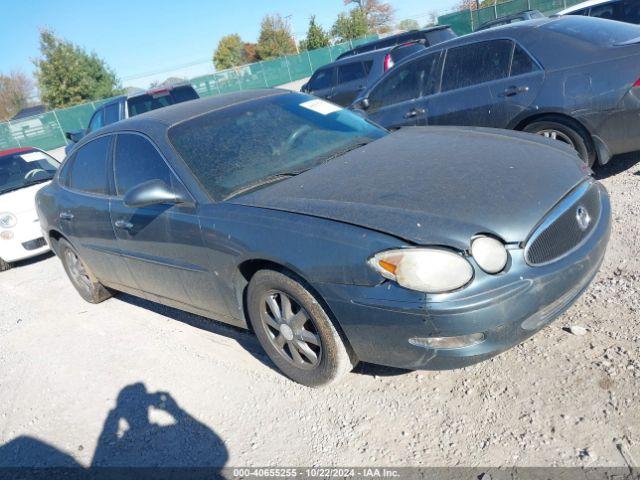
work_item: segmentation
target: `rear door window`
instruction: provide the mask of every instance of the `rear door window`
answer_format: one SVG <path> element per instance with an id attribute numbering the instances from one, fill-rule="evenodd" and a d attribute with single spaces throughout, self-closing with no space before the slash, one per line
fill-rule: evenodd
<path id="1" fill-rule="evenodd" d="M 509 73 L 510 60 L 513 43 L 508 40 L 492 40 L 494 41 L 480 42 L 449 49 L 446 55 L 442 83 L 442 91 L 454 90 L 508 77 Z"/>
<path id="2" fill-rule="evenodd" d="M 69 188 L 83 192 L 95 194 L 108 195 L 108 186 L 107 163 L 110 150 L 112 136 L 102 136 L 80 147 L 76 152 L 72 163 L 69 167 L 68 179 L 67 184 Z"/>
<path id="3" fill-rule="evenodd" d="M 362 62 L 357 62 L 349 63 L 338 66 L 338 84 L 343 84 L 358 80 L 364 78 L 366 75 L 365 69 Z"/>

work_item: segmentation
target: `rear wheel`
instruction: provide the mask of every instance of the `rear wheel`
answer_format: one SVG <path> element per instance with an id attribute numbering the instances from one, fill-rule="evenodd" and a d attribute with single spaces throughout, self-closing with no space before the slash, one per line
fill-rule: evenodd
<path id="1" fill-rule="evenodd" d="M 0 272 L 6 271 L 12 268 L 13 268 L 13 264 L 5 261 L 4 260 L 0 258 Z"/>
<path id="2" fill-rule="evenodd" d="M 575 122 L 559 117 L 548 117 L 536 121 L 525 126 L 523 131 L 536 134 L 566 143 L 577 151 L 579 155 L 586 164 L 591 167 L 594 163 L 596 158 L 596 153 L 590 136 L 584 128 Z"/>
<path id="3" fill-rule="evenodd" d="M 315 387 L 328 384 L 337 381 L 354 368 L 357 362 L 322 306 L 301 281 L 272 270 L 261 270 L 254 275 L 249 284 L 247 296 L 249 318 L 252 326 L 262 346 L 269 357 L 283 373 L 291 379 L 306 386 Z"/>
<path id="4" fill-rule="evenodd" d="M 80 256 L 70 243 L 64 239 L 60 239 L 58 246 L 58 252 L 64 268 L 71 282 L 82 298 L 90 303 L 99 303 L 111 297 L 111 292 L 104 286 L 100 283 L 90 271 Z"/>

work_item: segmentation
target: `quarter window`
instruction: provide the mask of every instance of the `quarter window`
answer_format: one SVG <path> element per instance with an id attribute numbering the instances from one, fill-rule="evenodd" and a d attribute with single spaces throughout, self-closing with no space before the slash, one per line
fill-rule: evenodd
<path id="1" fill-rule="evenodd" d="M 530 73 L 539 69 L 538 67 L 529 55 L 519 46 L 515 45 L 511 69 L 511 76 L 515 76 Z"/>
<path id="2" fill-rule="evenodd" d="M 496 40 L 485 42 L 481 42 L 449 49 L 446 56 L 442 85 L 442 91 L 447 91 L 505 78 L 509 75 L 509 65 L 513 43 L 508 40 Z"/>
<path id="3" fill-rule="evenodd" d="M 117 195 L 124 195 L 133 187 L 150 180 L 163 180 L 168 186 L 172 186 L 172 173 L 164 160 L 150 141 L 140 135 L 132 134 L 119 134 L 116 143 L 114 165 L 114 177 Z"/>
<path id="4" fill-rule="evenodd" d="M 107 161 L 110 149 L 111 140 L 111 136 L 105 136 L 96 139 L 79 148 L 75 155 L 73 162 L 69 167 L 68 187 L 72 189 L 84 192 L 104 195 L 108 194 L 107 167 Z"/>

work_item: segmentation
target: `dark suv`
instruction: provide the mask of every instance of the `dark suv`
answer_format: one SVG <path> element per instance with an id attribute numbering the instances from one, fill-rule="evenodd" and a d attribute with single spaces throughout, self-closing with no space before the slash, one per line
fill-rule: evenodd
<path id="1" fill-rule="evenodd" d="M 86 129 L 74 132 L 66 132 L 64 136 L 72 142 L 65 147 L 65 152 L 68 153 L 78 141 L 86 135 L 100 128 L 113 123 L 151 110 L 182 102 L 199 98 L 198 94 L 190 83 L 158 88 L 134 94 L 128 96 L 124 95 L 116 97 L 106 102 L 96 109 L 92 116 Z"/>
<path id="2" fill-rule="evenodd" d="M 457 37 L 456 33 L 447 25 L 440 25 L 418 30 L 412 30 L 398 34 L 385 37 L 359 46 L 340 55 L 337 60 L 375 50 L 383 49 L 412 42 L 419 42 L 428 47 Z"/>
<path id="3" fill-rule="evenodd" d="M 346 57 L 318 69 L 301 89 L 302 92 L 309 93 L 319 97 L 324 98 L 342 106 L 347 106 L 363 91 L 387 71 L 405 58 L 426 48 L 420 43 L 415 42 Z"/>

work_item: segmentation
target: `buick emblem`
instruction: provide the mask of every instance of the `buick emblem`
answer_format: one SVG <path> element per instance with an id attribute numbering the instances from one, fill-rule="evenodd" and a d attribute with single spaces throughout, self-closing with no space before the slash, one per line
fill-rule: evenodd
<path id="1" fill-rule="evenodd" d="M 576 220 L 579 227 L 584 232 L 589 226 L 591 222 L 591 218 L 589 213 L 587 209 L 582 206 L 578 206 L 576 210 Z"/>

